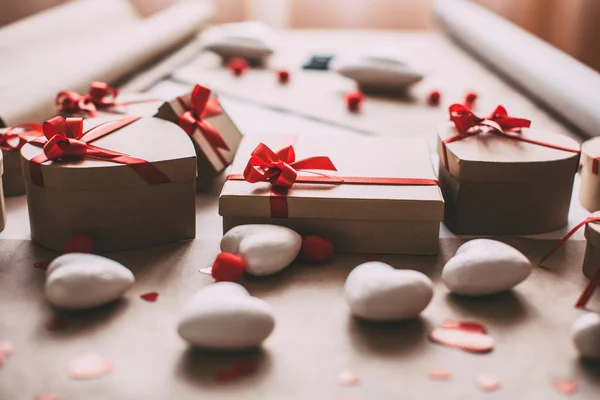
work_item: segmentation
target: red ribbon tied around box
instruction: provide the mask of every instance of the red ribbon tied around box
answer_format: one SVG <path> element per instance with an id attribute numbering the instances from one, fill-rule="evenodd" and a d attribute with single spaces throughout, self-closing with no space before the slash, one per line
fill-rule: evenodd
<path id="1" fill-rule="evenodd" d="M 310 157 L 296 161 L 295 151 L 292 145 L 275 152 L 261 142 L 253 151 L 243 174 L 230 174 L 226 180 L 244 180 L 250 183 L 265 182 L 271 182 L 270 203 L 271 218 L 288 218 L 288 211 L 287 194 L 290 188 L 296 183 L 337 185 L 335 184 L 392 185 L 438 186 L 438 181 L 434 179 L 406 178 L 391 178 L 336 176 L 330 176 L 313 171 L 317 170 L 338 171 L 329 157 L 323 156 Z M 313 176 L 298 175 L 300 171 L 313 174 Z"/>
<path id="2" fill-rule="evenodd" d="M 223 113 L 222 109 L 217 98 L 210 98 L 212 91 L 208 88 L 200 85 L 196 85 L 193 90 L 190 97 L 190 102 L 188 105 L 183 98 L 179 97 L 177 99 L 185 111 L 180 117 L 179 124 L 184 131 L 191 137 L 198 128 L 209 145 L 225 167 L 228 163 L 224 156 L 220 153 L 219 149 L 230 151 L 229 147 L 221 135 L 206 119 L 217 116 Z"/>
<path id="3" fill-rule="evenodd" d="M 125 154 L 88 144 L 140 119 L 136 116 L 128 116 L 122 119 L 103 123 L 83 132 L 83 120 L 79 118 L 65 118 L 58 116 L 44 122 L 42 127 L 45 138 L 32 139 L 31 144 L 43 148 L 44 153 L 32 158 L 29 162 L 31 181 L 38 186 L 44 186 L 44 181 L 41 166 L 44 162 L 73 159 L 88 157 L 124 164 L 131 166 L 140 177 L 150 184 L 159 184 L 171 182 L 169 178 L 155 166 L 146 160 L 135 158 Z"/>
<path id="4" fill-rule="evenodd" d="M 31 123 L 24 123 L 13 127 L 9 127 L 5 132 L 0 132 L 0 149 L 4 151 L 15 151 L 19 150 L 33 137 L 38 137 L 43 135 L 41 124 Z"/>
<path id="5" fill-rule="evenodd" d="M 600 216 L 590 216 L 578 224 L 572 229 L 552 247 L 548 253 L 547 252 L 538 264 L 539 266 L 558 250 L 563 245 L 564 245 L 571 236 L 582 227 L 590 223 L 595 223 L 600 222 Z M 590 299 L 593 295 L 600 282 L 600 265 L 594 274 L 594 275 L 578 299 L 576 303 L 575 307 L 580 308 L 585 308 Z"/>
<path id="6" fill-rule="evenodd" d="M 56 106 L 59 111 L 70 113 L 85 112 L 89 113 L 92 117 L 96 116 L 97 109 L 105 109 L 117 106 L 124 106 L 138 103 L 160 101 L 156 98 L 136 100 L 116 103 L 116 99 L 119 93 L 118 88 L 110 87 L 107 83 L 101 82 L 93 82 L 90 86 L 88 93 L 84 95 L 71 91 L 62 91 L 57 94 L 55 102 Z"/>
<path id="7" fill-rule="evenodd" d="M 464 106 L 459 104 L 455 104 L 449 107 L 450 119 L 454 124 L 458 133 L 454 136 L 442 140 L 443 160 L 445 168 L 449 170 L 446 145 L 453 142 L 458 141 L 471 136 L 475 136 L 485 131 L 510 139 L 579 154 L 579 150 L 569 148 L 524 137 L 520 133 L 516 132 L 522 128 L 529 128 L 531 124 L 530 120 L 519 118 L 509 116 L 505 108 L 501 105 L 497 106 L 490 116 L 483 118 L 476 116 L 471 110 Z"/>

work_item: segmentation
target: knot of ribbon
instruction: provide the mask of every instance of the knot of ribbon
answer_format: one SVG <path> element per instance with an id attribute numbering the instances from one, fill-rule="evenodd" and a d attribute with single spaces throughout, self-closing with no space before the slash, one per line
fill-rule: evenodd
<path id="1" fill-rule="evenodd" d="M 7 128 L 6 132 L 0 132 L 0 150 L 9 151 L 14 151 L 19 150 L 33 137 L 38 137 L 43 135 L 41 124 L 31 123 L 26 123 Z"/>
<path id="2" fill-rule="evenodd" d="M 206 119 L 217 116 L 223 113 L 222 109 L 217 98 L 211 98 L 211 89 L 200 85 L 196 85 L 191 94 L 189 104 L 182 98 L 178 97 L 177 99 L 185 111 L 179 118 L 179 125 L 189 136 L 193 136 L 198 128 L 224 166 L 228 164 L 226 160 L 219 151 L 219 149 L 230 151 L 229 147 L 221 135 Z"/>
<path id="3" fill-rule="evenodd" d="M 58 93 L 55 102 L 58 110 L 69 113 L 82 112 L 86 112 L 95 117 L 97 109 L 104 108 L 108 108 L 117 105 L 115 100 L 118 95 L 118 89 L 114 88 L 103 82 L 93 82 L 90 86 L 88 93 L 84 95 L 71 91 L 62 91 Z"/>
<path id="4" fill-rule="evenodd" d="M 43 148 L 44 153 L 30 159 L 30 173 L 33 184 L 44 187 L 44 182 L 41 170 L 41 164 L 47 161 L 54 161 L 88 157 L 130 165 L 147 183 L 152 184 L 169 183 L 170 179 L 161 171 L 148 161 L 132 157 L 122 153 L 92 145 L 90 143 L 140 119 L 136 116 L 128 116 L 120 120 L 106 122 L 96 126 L 84 132 L 83 127 L 83 120 L 79 118 L 65 118 L 58 116 L 44 122 L 42 128 L 45 138 L 32 139 L 31 144 Z"/>

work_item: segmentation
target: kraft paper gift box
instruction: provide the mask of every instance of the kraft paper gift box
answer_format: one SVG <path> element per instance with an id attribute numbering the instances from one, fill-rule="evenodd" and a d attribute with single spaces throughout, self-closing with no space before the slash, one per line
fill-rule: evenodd
<path id="1" fill-rule="evenodd" d="M 590 212 L 600 211 L 600 178 L 599 171 L 600 149 L 600 138 L 593 138 L 583 143 L 581 147 L 581 182 L 579 199 L 582 206 Z"/>
<path id="2" fill-rule="evenodd" d="M 574 179 L 579 160 L 579 145 L 575 140 L 562 135 L 527 129 L 518 132 L 513 129 L 529 126 L 529 121 L 508 116 L 502 107 L 498 107 L 490 117 L 480 119 L 463 106 L 453 105 L 451 109 L 451 121 L 440 126 L 438 130 L 439 180 L 446 204 L 445 223 L 453 233 L 478 235 L 535 234 L 557 230 L 566 226 Z"/>
<path id="3" fill-rule="evenodd" d="M 145 93 L 124 93 L 120 94 L 118 89 L 114 88 L 103 82 L 93 82 L 90 86 L 88 93 L 82 94 L 72 91 L 62 91 L 57 94 L 55 101 L 56 107 L 60 115 L 64 117 L 79 117 L 83 118 L 98 117 L 116 118 L 120 115 L 153 116 L 165 100 Z"/>
<path id="4" fill-rule="evenodd" d="M 0 148 L 4 158 L 4 173 L 2 183 L 5 196 L 13 196 L 25 194 L 25 184 L 22 175 L 20 150 L 26 142 L 42 135 L 42 125 L 31 123 L 11 127 L 5 128 L 0 128 Z"/>
<path id="5" fill-rule="evenodd" d="M 159 119 L 127 116 L 107 123 L 105 119 L 66 119 L 56 117 L 43 123 L 44 137 L 30 142 L 21 149 L 22 165 L 26 186 L 32 240 L 39 245 L 59 252 L 69 238 L 80 233 L 92 236 L 95 251 L 115 251 L 156 245 L 195 237 L 195 194 L 196 158 L 194 149 L 186 135 L 175 124 Z"/>
<path id="6" fill-rule="evenodd" d="M 6 224 L 6 213 L 4 197 L 3 185 L 0 185 L 0 232 L 3 230 Z M 0 181 L 4 180 L 3 179 L 4 168 L 3 161 L 3 154 L 4 153 L 0 152 Z"/>
<path id="7" fill-rule="evenodd" d="M 336 251 L 355 253 L 434 254 L 438 252 L 439 227 L 443 216 L 443 199 L 437 183 L 425 141 L 415 138 L 375 137 L 329 137 L 325 140 L 306 137 L 296 138 L 293 147 L 274 154 L 270 149 L 280 149 L 284 144 L 281 136 L 247 137 L 243 139 L 219 198 L 219 212 L 223 217 L 224 233 L 236 225 L 253 224 L 273 224 L 287 226 L 303 235 L 315 234 L 332 241 Z M 326 176 L 309 173 L 313 170 Z M 298 171 L 294 182 L 294 170 Z"/>
<path id="8" fill-rule="evenodd" d="M 190 137 L 196 149 L 198 165 L 198 185 L 202 186 L 207 184 L 217 175 L 230 165 L 243 135 L 240 132 L 209 88 L 197 84 L 191 93 L 176 98 L 163 104 L 156 115 L 156 117 L 168 120 L 178 124 Z"/>

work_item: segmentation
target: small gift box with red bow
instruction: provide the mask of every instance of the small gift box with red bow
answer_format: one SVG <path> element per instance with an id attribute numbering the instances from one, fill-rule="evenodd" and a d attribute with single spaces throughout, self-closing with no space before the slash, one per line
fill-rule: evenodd
<path id="1" fill-rule="evenodd" d="M 32 240 L 43 247 L 59 251 L 71 236 L 85 233 L 93 238 L 95 251 L 115 251 L 156 245 L 195 237 L 195 194 L 196 158 L 193 146 L 180 128 L 170 122 L 158 119 L 128 116 L 115 119 L 90 119 L 54 117 L 43 124 L 43 137 L 32 140 L 21 148 L 23 174 L 26 184 Z"/>
<path id="2" fill-rule="evenodd" d="M 25 186 L 21 170 L 20 150 L 28 141 L 42 135 L 42 125 L 31 123 L 5 128 L 0 128 L 0 148 L 2 152 L 4 160 L 4 174 L 2 180 L 2 184 L 5 196 L 10 196 L 21 195 L 25 193 Z"/>
<path id="3" fill-rule="evenodd" d="M 579 198 L 580 202 L 584 208 L 591 212 L 600 211 L 600 138 L 593 138 L 583 143 L 581 147 L 581 182 Z"/>
<path id="4" fill-rule="evenodd" d="M 241 144 L 219 198 L 219 212 L 223 216 L 224 232 L 237 225 L 252 224 L 275 224 L 289 227 L 303 235 L 316 235 L 330 240 L 338 252 L 409 254 L 436 254 L 438 250 L 439 225 L 443 217 L 443 201 L 425 142 L 416 138 L 372 137 L 338 137 L 316 138 L 308 136 L 295 138 L 246 136 Z"/>
<path id="5" fill-rule="evenodd" d="M 504 108 L 500 106 L 488 117 L 480 118 L 464 106 L 456 104 L 450 107 L 450 122 L 442 125 L 438 131 L 439 179 L 446 203 L 445 223 L 453 232 L 461 234 L 536 234 L 560 229 L 566 225 L 575 175 L 579 161 L 579 144 L 569 137 L 542 131 L 529 130 L 530 120 L 509 116 Z"/>
<path id="6" fill-rule="evenodd" d="M 208 183 L 231 163 L 242 137 L 240 132 L 220 104 L 217 97 L 213 94 L 209 88 L 196 84 L 192 92 L 165 103 L 161 106 L 156 117 L 165 119 L 178 124 L 190 137 L 196 149 L 198 165 L 198 184 L 202 186 Z"/>

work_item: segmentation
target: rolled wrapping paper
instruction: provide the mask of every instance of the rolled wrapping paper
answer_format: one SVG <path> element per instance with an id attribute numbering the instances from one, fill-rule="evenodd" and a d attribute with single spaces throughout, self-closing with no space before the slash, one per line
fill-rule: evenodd
<path id="1" fill-rule="evenodd" d="M 472 2 L 437 0 L 434 4 L 435 13 L 445 29 L 455 38 L 499 71 L 514 81 L 533 97 L 546 105 L 559 115 L 569 121 L 590 136 L 600 135 L 600 114 L 597 109 L 600 102 L 600 74 L 559 50 L 531 34 L 480 6 Z"/>
<path id="2" fill-rule="evenodd" d="M 32 50 L 26 47 L 8 47 L 7 51 L 10 55 L 3 64 L 3 73 L 0 77 L 0 85 L 3 91 L 0 101 L 0 119 L 7 125 L 15 125 L 23 121 L 40 121 L 55 115 L 54 96 L 62 90 L 70 90 L 82 93 L 87 91 L 90 82 L 99 80 L 111 83 L 117 81 L 166 52 L 193 37 L 212 12 L 212 2 L 208 0 L 198 1 L 184 0 L 147 19 L 140 19 L 115 26 L 105 25 L 101 32 L 89 32 L 86 28 L 86 20 L 81 24 L 77 18 L 66 22 L 62 18 L 54 20 L 55 25 L 70 24 L 77 26 L 79 34 L 67 34 L 56 40 L 56 45 Z M 38 37 L 45 34 L 32 25 Z"/>

